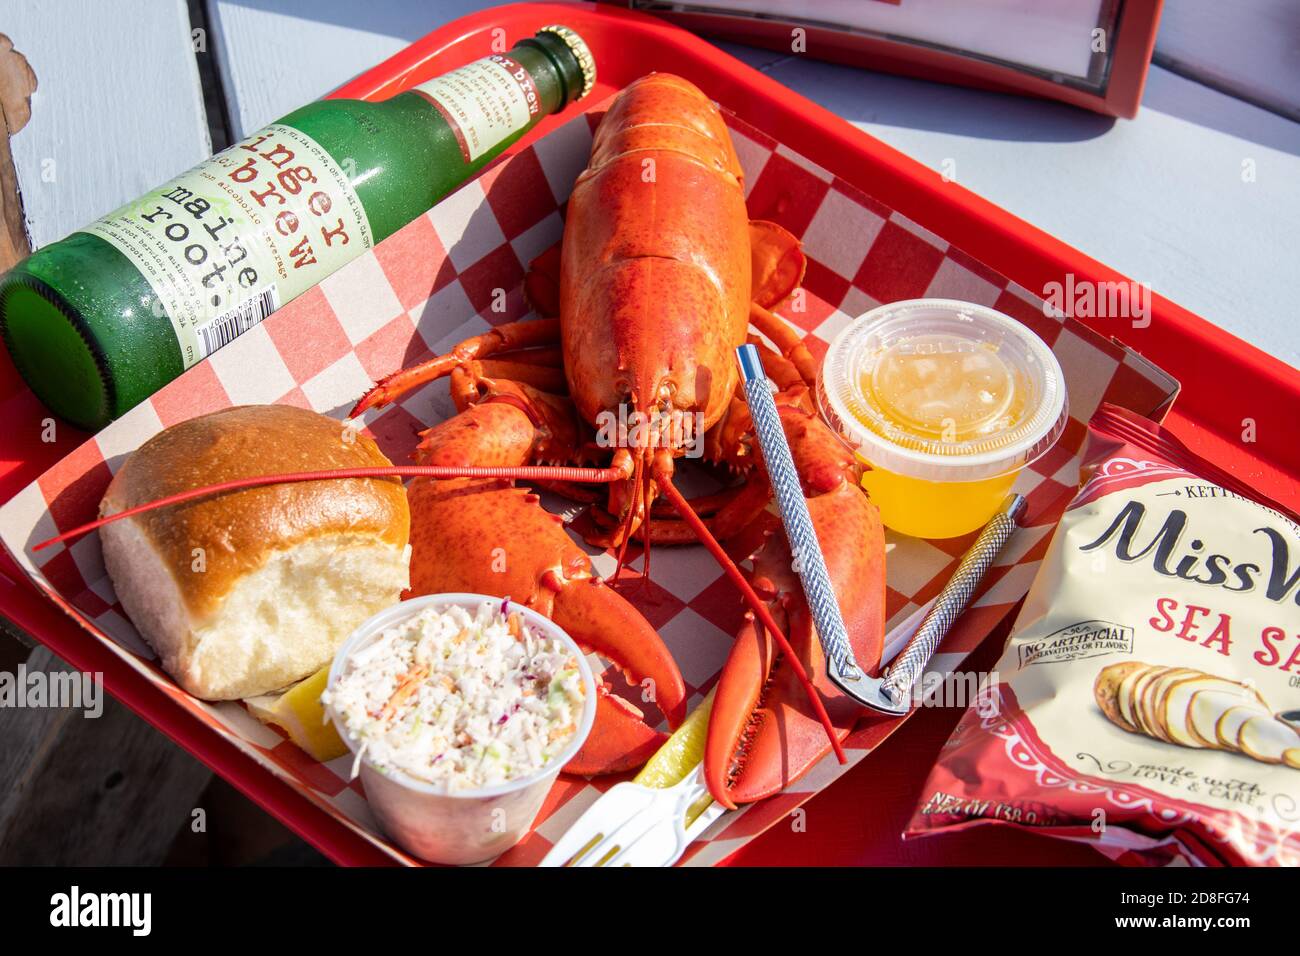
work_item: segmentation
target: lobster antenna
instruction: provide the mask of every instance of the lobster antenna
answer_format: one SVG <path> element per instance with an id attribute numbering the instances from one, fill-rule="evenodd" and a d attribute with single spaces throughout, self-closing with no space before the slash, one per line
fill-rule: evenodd
<path id="1" fill-rule="evenodd" d="M 111 523 L 140 514 L 212 495 L 268 485 L 320 480 L 402 477 L 424 477 L 436 479 L 465 478 L 487 478 L 543 481 L 547 480 L 592 483 L 612 483 L 625 477 L 620 469 L 565 466 L 490 466 L 486 467 L 411 465 L 322 470 L 247 477 L 200 487 L 164 497 L 89 522 L 34 545 L 31 550 L 38 551 L 57 543 L 72 539 Z"/>
<path id="2" fill-rule="evenodd" d="M 635 518 L 635 505 L 630 503 L 621 521 L 621 542 L 616 555 L 616 566 L 613 574 L 616 581 L 619 577 L 626 563 L 626 556 L 632 535 Z M 640 488 L 644 472 L 644 460 L 643 456 L 638 456 L 633 467 L 633 474 L 631 478 L 632 487 L 636 490 Z M 648 549 L 648 540 L 645 547 Z"/>
<path id="3" fill-rule="evenodd" d="M 652 491 L 653 483 L 651 479 L 645 482 L 644 486 L 640 489 L 642 493 L 642 510 L 643 516 L 642 531 L 643 553 L 642 587 L 646 586 L 650 579 L 650 568 L 652 537 L 651 530 L 652 521 L 651 512 L 653 501 Z"/>
<path id="4" fill-rule="evenodd" d="M 706 548 L 713 555 L 729 578 L 735 583 L 761 623 L 773 637 L 793 669 L 807 696 L 817 718 L 823 726 L 839 763 L 848 763 L 845 754 L 819 694 L 813 686 L 802 664 L 766 605 L 736 564 L 726 552 L 707 526 L 673 484 L 670 474 L 656 473 L 655 478 L 662 492 Z"/>

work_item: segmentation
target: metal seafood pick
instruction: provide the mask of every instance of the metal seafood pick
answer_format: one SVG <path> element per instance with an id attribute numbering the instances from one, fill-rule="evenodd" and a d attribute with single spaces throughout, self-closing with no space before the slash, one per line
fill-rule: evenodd
<path id="1" fill-rule="evenodd" d="M 889 714 L 900 715 L 908 712 L 913 684 L 920 677 L 939 644 L 966 607 L 988 569 L 1016 529 L 1026 506 L 1025 496 L 1013 494 L 1005 498 L 998 511 L 983 529 L 974 543 L 963 556 L 954 574 L 944 586 L 913 635 L 888 668 L 883 679 L 868 679 L 880 702 L 867 705 Z"/>
<path id="2" fill-rule="evenodd" d="M 871 680 L 859 666 L 852 650 L 789 447 L 757 347 L 746 343 L 737 349 L 743 384 L 754 428 L 792 552 L 797 558 L 796 569 L 808 602 L 827 663 L 830 678 L 843 692 L 865 706 L 875 707 L 880 694 L 871 692 Z"/>
<path id="3" fill-rule="evenodd" d="M 757 436 L 792 551 L 799 559 L 797 569 L 827 662 L 828 676 L 844 693 L 862 705 L 890 715 L 903 715 L 909 710 L 912 685 L 924 669 L 947 630 L 965 608 L 983 576 L 1015 528 L 1026 501 L 1019 495 L 1010 495 L 970 549 L 884 678 L 872 678 L 860 667 L 852 651 L 780 419 L 757 349 L 748 343 L 737 349 L 745 392 Z"/>

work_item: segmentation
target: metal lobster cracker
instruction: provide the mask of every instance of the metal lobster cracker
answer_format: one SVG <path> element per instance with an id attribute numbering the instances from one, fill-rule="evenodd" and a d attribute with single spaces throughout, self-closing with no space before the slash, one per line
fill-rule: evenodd
<path id="1" fill-rule="evenodd" d="M 807 505 L 799 491 L 796 474 L 759 352 L 749 343 L 737 350 L 742 379 L 757 437 L 773 485 L 787 536 L 798 559 L 798 571 L 824 653 L 828 675 L 838 688 L 864 706 L 895 717 L 908 713 L 913 688 L 944 636 L 968 604 L 985 573 L 1015 529 L 1026 503 L 1022 495 L 1009 495 L 964 556 L 956 571 L 925 615 L 917 629 L 883 677 L 873 677 L 864 671 L 854 656 Z"/>

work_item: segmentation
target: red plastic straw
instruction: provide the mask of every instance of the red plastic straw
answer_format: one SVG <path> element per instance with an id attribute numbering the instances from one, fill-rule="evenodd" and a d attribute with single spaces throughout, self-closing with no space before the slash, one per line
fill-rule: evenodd
<path id="1" fill-rule="evenodd" d="M 113 522 L 142 513 L 211 495 L 265 485 L 320 480 L 357 478 L 426 477 L 438 479 L 461 478 L 501 478 L 527 480 L 548 480 L 590 483 L 611 483 L 628 477 L 619 469 L 558 466 L 507 466 L 485 467 L 429 466 L 414 465 L 324 470 L 249 477 L 188 490 L 121 511 L 75 528 L 33 546 L 32 551 L 39 551 L 51 545 L 74 538 Z"/>
<path id="2" fill-rule="evenodd" d="M 580 483 L 610 483 L 628 478 L 622 469 L 561 466 L 502 466 L 472 467 L 412 465 L 323 470 L 248 477 L 188 490 L 139 505 L 92 521 L 34 545 L 32 551 L 38 551 L 57 543 L 72 539 L 111 523 L 139 514 L 212 495 L 268 485 L 320 480 L 356 479 L 398 477 L 425 477 L 437 479 L 468 478 L 488 478 L 565 481 Z M 658 483 L 666 497 L 739 589 L 789 661 L 830 741 L 839 763 L 846 763 L 847 759 L 819 695 L 811 683 L 801 663 L 765 604 L 668 476 L 658 476 Z"/>

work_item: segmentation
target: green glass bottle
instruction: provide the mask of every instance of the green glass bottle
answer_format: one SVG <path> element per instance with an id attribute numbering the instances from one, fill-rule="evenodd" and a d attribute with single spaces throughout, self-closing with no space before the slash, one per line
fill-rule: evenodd
<path id="1" fill-rule="evenodd" d="M 17 368 L 35 392 L 55 413 L 83 428 L 97 429 L 142 401 L 175 377 L 424 212 L 514 142 L 540 119 L 589 93 L 595 78 L 592 55 L 577 33 L 552 25 L 504 53 L 490 56 L 381 102 L 326 100 L 304 106 L 126 206 L 34 254 L 0 278 L 0 332 Z"/>

